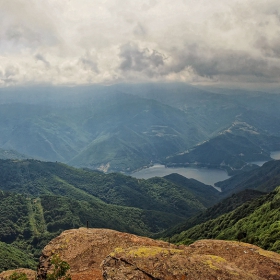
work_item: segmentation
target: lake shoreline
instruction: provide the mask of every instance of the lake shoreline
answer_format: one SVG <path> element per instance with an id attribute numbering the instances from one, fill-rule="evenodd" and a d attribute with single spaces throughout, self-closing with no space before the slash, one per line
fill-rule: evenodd
<path id="1" fill-rule="evenodd" d="M 187 178 L 192 178 L 201 182 L 205 184 L 210 185 L 216 189 L 220 191 L 215 185 L 217 183 L 225 180 L 236 174 L 252 169 L 260 167 L 256 164 L 247 163 L 242 169 L 238 170 L 232 170 L 229 166 L 223 165 L 210 165 L 197 163 L 179 164 L 165 164 L 161 162 L 151 163 L 138 169 L 128 173 L 124 174 L 135 178 L 142 179 L 148 179 L 154 177 L 163 177 L 172 173 L 177 173 Z M 280 151 L 275 151 L 270 154 L 272 160 L 280 160 Z"/>
<path id="2" fill-rule="evenodd" d="M 196 165 L 185 167 L 169 167 L 160 163 L 155 163 L 151 166 L 142 168 L 138 171 L 133 172 L 127 175 L 140 179 L 148 179 L 154 177 L 163 177 L 173 173 L 177 173 L 187 178 L 192 178 L 201 182 L 205 184 L 216 188 L 214 184 L 217 182 L 230 178 L 225 170 L 221 169 L 214 168 L 210 168 L 205 166 L 203 167 L 199 167 Z"/>

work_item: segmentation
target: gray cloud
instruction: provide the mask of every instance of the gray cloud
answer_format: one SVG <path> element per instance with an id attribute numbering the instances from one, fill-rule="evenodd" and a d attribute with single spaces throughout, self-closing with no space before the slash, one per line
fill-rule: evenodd
<path id="1" fill-rule="evenodd" d="M 260 50 L 265 57 L 271 57 L 280 58 L 280 42 L 279 40 L 280 36 L 280 32 L 279 32 L 275 34 L 275 36 L 276 38 L 269 39 L 267 38 L 262 34 L 256 39 L 255 43 L 255 47 Z"/>
<path id="2" fill-rule="evenodd" d="M 81 57 L 79 61 L 82 66 L 84 69 L 88 69 L 96 73 L 100 73 L 99 72 L 98 66 L 96 61 L 94 61 L 89 54 L 87 54 L 82 57 Z"/>
<path id="3" fill-rule="evenodd" d="M 50 64 L 43 55 L 38 53 L 38 54 L 35 55 L 35 59 L 39 61 L 42 61 L 43 62 L 45 66 L 49 68 L 50 66 Z"/>
<path id="4" fill-rule="evenodd" d="M 187 70 L 195 74 L 195 76 L 206 78 L 209 80 L 218 81 L 231 81 L 250 82 L 254 81 L 271 82 L 279 82 L 280 72 L 280 63 L 274 60 L 270 60 L 264 57 L 254 55 L 248 52 L 234 50 L 210 49 L 205 46 L 191 45 L 184 50 L 178 51 L 172 59 L 171 63 L 166 67 L 162 73 L 165 77 L 171 73 L 180 73 Z"/>
<path id="5" fill-rule="evenodd" d="M 140 36 L 141 37 L 145 35 L 146 35 L 147 31 L 145 27 L 140 23 L 138 22 L 133 30 L 133 34 L 136 36 Z"/>
<path id="6" fill-rule="evenodd" d="M 74 84 L 79 83 L 111 83 L 121 81 L 183 81 L 190 82 L 211 81 L 224 83 L 231 82 L 251 83 L 255 81 L 280 83 L 280 6 L 278 0 L 235 0 L 227 1 L 215 0 L 209 1 L 199 0 L 140 0 L 114 0 L 110 1 L 98 0 L 83 0 L 82 6 L 79 0 L 64 1 L 48 0 L 43 1 L 31 0 L 0 1 L 0 62 L 1 85 L 32 83 Z M 12 72 L 11 66 L 18 70 Z"/>
<path id="7" fill-rule="evenodd" d="M 19 71 L 17 67 L 10 65 L 12 66 L 8 66 L 5 70 L 5 75 L 3 75 L 7 78 L 13 77 L 14 76 L 19 73 Z"/>
<path id="8" fill-rule="evenodd" d="M 10 65 L 6 67 L 4 71 L 0 71 L 0 86 L 1 84 L 8 85 L 15 85 L 17 80 L 16 77 L 19 73 L 19 69 L 16 67 L 12 65 Z"/>
<path id="9" fill-rule="evenodd" d="M 164 55 L 155 50 L 151 50 L 147 48 L 140 49 L 138 45 L 133 43 L 128 43 L 120 47 L 120 53 L 119 55 L 121 59 L 120 69 L 123 71 L 147 72 L 149 76 L 153 75 L 153 72 L 157 71 L 156 69 L 164 65 Z"/>

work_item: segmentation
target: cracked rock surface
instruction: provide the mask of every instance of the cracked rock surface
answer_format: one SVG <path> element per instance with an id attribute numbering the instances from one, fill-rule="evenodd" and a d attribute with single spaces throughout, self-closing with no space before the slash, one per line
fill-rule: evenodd
<path id="1" fill-rule="evenodd" d="M 71 268 L 71 274 L 72 280 L 103 280 L 102 271 L 100 265 L 105 258 L 118 247 L 123 248 L 127 248 L 135 246 L 147 246 L 170 247 L 169 243 L 158 241 L 145 237 L 141 237 L 131 234 L 119 232 L 114 230 L 104 229 L 94 229 L 80 228 L 78 229 L 66 230 L 59 236 L 53 239 L 44 249 L 40 258 L 38 270 L 38 280 L 45 280 L 47 274 L 51 269 L 50 261 L 52 256 L 55 254 L 59 254 L 60 258 L 68 262 Z"/>
<path id="2" fill-rule="evenodd" d="M 280 280 L 280 254 L 263 250 L 256 246 L 242 242 L 215 240 L 200 240 L 189 246 L 182 245 L 178 246 L 152 239 L 106 229 L 91 229 L 81 228 L 66 231 L 51 241 L 43 250 L 38 269 L 38 280 L 45 280 L 47 273 L 51 270 L 50 261 L 52 255 L 59 254 L 61 258 L 70 264 L 72 280 L 178 280 L 262 280 Z"/>
<path id="3" fill-rule="evenodd" d="M 123 250 L 117 249 L 108 256 L 103 262 L 102 266 L 104 279 L 109 280 L 123 280 L 127 279 L 152 280 L 182 280 L 186 279 L 191 280 L 214 280 L 218 279 L 229 280 L 233 279 L 236 280 L 254 280 L 267 279 L 276 280 L 280 279 L 280 255 L 276 253 L 263 250 L 256 246 L 249 244 L 230 241 L 212 240 L 202 240 L 196 242 L 190 246 L 184 246 L 178 249 L 169 248 L 147 247 L 135 247 Z"/>

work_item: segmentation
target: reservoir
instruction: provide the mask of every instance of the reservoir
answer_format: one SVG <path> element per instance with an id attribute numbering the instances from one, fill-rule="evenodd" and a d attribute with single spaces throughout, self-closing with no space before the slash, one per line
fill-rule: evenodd
<path id="1" fill-rule="evenodd" d="M 280 160 L 280 151 L 274 151 L 270 153 L 270 157 L 275 160 Z M 259 166 L 261 166 L 268 161 L 254 161 L 249 163 L 255 164 Z"/>
<path id="2" fill-rule="evenodd" d="M 148 179 L 154 177 L 162 177 L 168 175 L 172 173 L 177 173 L 187 178 L 192 178 L 197 180 L 205 184 L 214 186 L 216 182 L 225 180 L 229 178 L 226 171 L 221 170 L 217 169 L 197 168 L 189 167 L 185 168 L 181 167 L 173 167 L 175 168 L 165 167 L 164 165 L 156 164 L 154 166 L 147 168 L 141 170 L 134 173 L 130 174 L 130 176 L 140 179 Z"/>
<path id="3" fill-rule="evenodd" d="M 275 152 L 271 152 L 270 157 L 276 160 L 280 160 L 280 151 L 273 151 Z"/>
<path id="4" fill-rule="evenodd" d="M 129 175 L 136 178 L 141 179 L 148 179 L 154 177 L 163 177 L 172 173 L 177 173 L 187 178 L 192 178 L 197 180 L 205 184 L 214 186 L 215 183 L 226 180 L 226 179 L 230 178 L 226 171 L 218 169 L 197 168 L 191 167 L 166 167 L 160 164 L 156 164 L 151 167 L 140 170 Z M 280 151 L 275 151 L 270 153 L 271 159 L 280 160 Z M 265 162 L 264 161 L 253 162 L 261 167 Z"/>

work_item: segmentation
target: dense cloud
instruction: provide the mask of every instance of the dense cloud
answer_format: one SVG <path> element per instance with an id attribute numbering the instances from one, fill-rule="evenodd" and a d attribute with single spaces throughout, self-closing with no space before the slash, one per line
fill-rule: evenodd
<path id="1" fill-rule="evenodd" d="M 159 75 L 157 69 L 160 69 L 164 64 L 164 55 L 155 50 L 150 50 L 147 48 L 141 49 L 135 44 L 129 43 L 121 46 L 119 55 L 121 59 L 120 70 L 124 72 L 132 72 L 130 71 L 138 72 L 142 72 L 145 76 L 149 77 L 153 77 L 155 74 Z"/>
<path id="2" fill-rule="evenodd" d="M 199 83 L 280 83 L 280 6 L 277 0 L 243 0 L 222 1 L 218 0 L 177 0 L 173 1 L 163 0 L 114 0 L 110 1 L 102 0 L 73 0 L 65 1 L 47 0 L 43 1 L 29 0 L 0 0 L 0 86 L 41 83 L 64 84 L 108 83 L 124 81 L 183 81 Z"/>

